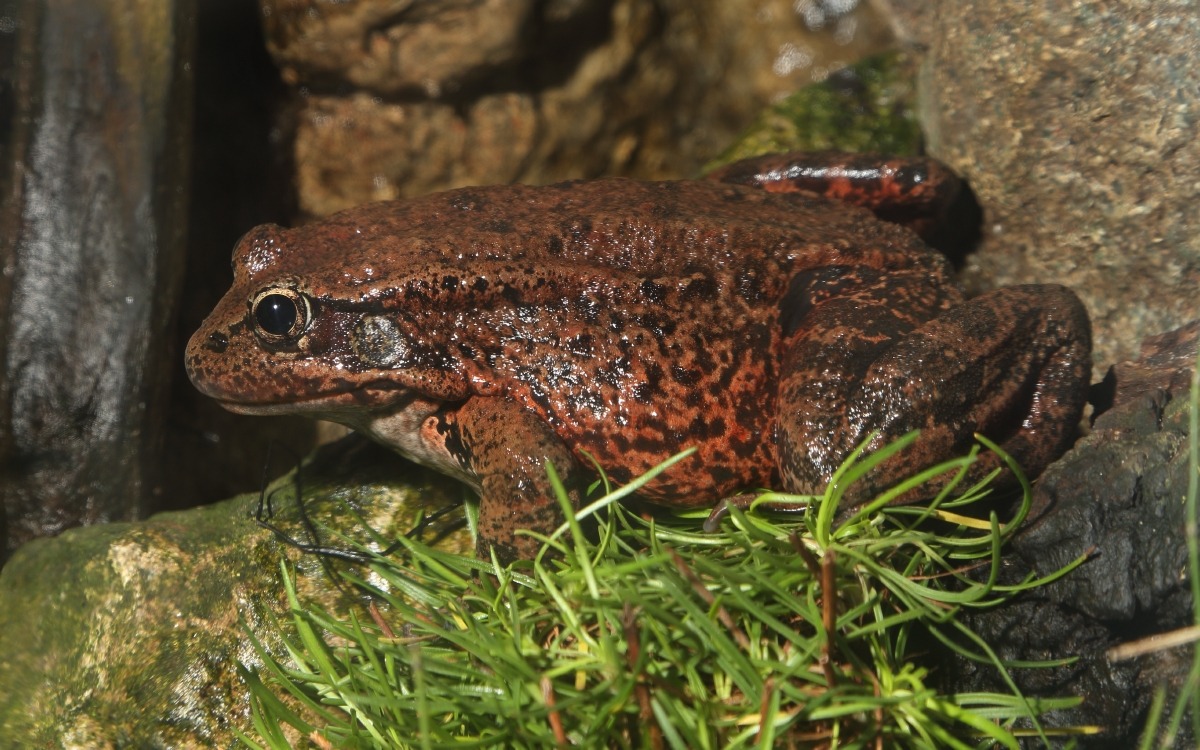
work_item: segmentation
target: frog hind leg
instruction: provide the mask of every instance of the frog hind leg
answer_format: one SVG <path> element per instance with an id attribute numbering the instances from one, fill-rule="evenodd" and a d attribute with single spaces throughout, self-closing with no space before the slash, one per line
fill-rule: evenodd
<path id="1" fill-rule="evenodd" d="M 536 538 L 516 532 L 524 529 L 548 535 L 564 521 L 563 514 L 547 475 L 546 464 L 552 463 L 567 490 L 573 507 L 578 508 L 585 480 L 584 472 L 570 450 L 537 414 L 508 399 L 475 397 L 468 400 L 453 413 L 454 427 L 461 444 L 459 450 L 469 471 L 478 477 L 481 497 L 478 524 L 477 553 L 481 559 L 488 559 L 493 550 L 501 564 L 534 557 L 541 544 Z"/>
<path id="2" fill-rule="evenodd" d="M 722 182 L 758 187 L 768 192 L 781 193 L 801 192 L 819 195 L 871 210 L 878 218 L 906 226 L 925 238 L 932 236 L 940 225 L 946 211 L 961 191 L 962 183 L 948 167 L 929 157 L 898 157 L 875 154 L 826 151 L 769 154 L 728 164 L 707 174 L 707 178 Z"/>
<path id="3" fill-rule="evenodd" d="M 793 492 L 818 493 L 852 450 L 874 433 L 873 450 L 917 428 L 922 433 L 916 444 L 879 466 L 849 493 L 854 506 L 922 469 L 968 452 L 977 431 L 998 443 L 1032 478 L 1065 451 L 1074 437 L 1084 405 L 1090 370 L 1090 325 L 1083 305 L 1068 289 L 1053 284 L 1002 288 L 957 305 L 940 316 L 891 339 L 830 334 L 824 337 L 798 335 L 789 349 L 780 386 L 779 463 L 785 486 Z M 833 300 L 812 311 L 806 322 L 820 330 L 879 330 L 890 311 L 846 300 Z M 975 481 L 1001 463 L 995 455 L 986 452 L 972 468 L 968 478 Z M 937 490 L 935 481 L 926 495 Z"/>

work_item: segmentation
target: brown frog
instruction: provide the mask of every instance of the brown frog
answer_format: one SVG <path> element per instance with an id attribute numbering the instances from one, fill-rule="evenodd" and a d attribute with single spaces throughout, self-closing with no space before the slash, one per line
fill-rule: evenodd
<path id="1" fill-rule="evenodd" d="M 786 154 L 732 166 L 703 181 L 645 182 L 609 178 L 551 185 L 472 187 L 411 200 L 362 205 L 301 228 L 257 227 L 233 251 L 234 285 L 190 341 L 185 362 L 194 385 L 233 411 L 251 414 L 302 414 L 344 423 L 408 457 L 470 483 L 480 494 L 479 551 L 494 547 L 503 561 L 530 555 L 537 546 L 521 529 L 547 532 L 562 520 L 544 468 L 552 461 L 577 503 L 591 475 L 587 453 L 621 483 L 690 445 L 697 453 L 649 485 L 641 495 L 662 505 L 700 507 L 756 486 L 817 493 L 852 449 L 877 431 L 876 446 L 919 427 L 920 442 L 867 477 L 859 496 L 969 448 L 976 431 L 992 437 L 1034 475 L 1068 446 L 1080 416 L 1090 369 L 1090 330 L 1084 307 L 1067 288 L 1049 285 L 1003 288 L 966 301 L 950 279 L 946 261 L 909 230 L 835 198 L 851 199 L 887 217 L 909 203 L 936 210 L 952 180 L 935 162 Z"/>

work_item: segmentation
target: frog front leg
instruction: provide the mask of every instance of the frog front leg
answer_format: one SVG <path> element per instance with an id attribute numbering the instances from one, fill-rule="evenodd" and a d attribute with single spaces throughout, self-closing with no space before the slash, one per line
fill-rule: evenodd
<path id="1" fill-rule="evenodd" d="M 481 497 L 478 524 L 477 553 L 481 559 L 488 559 L 493 549 L 501 563 L 533 558 L 541 545 L 535 538 L 515 532 L 525 529 L 548 535 L 563 522 L 564 518 L 547 475 L 546 464 L 551 462 L 566 488 L 573 507 L 578 508 L 586 479 L 583 469 L 567 447 L 541 418 L 521 405 L 500 397 L 473 397 L 448 415 L 449 426 L 458 442 L 456 449 L 466 470 L 477 478 Z"/>
<path id="2" fill-rule="evenodd" d="M 860 299 L 830 299 L 810 311 L 789 345 L 779 391 L 779 466 L 786 487 L 794 492 L 818 493 L 842 461 L 873 432 L 878 434 L 869 447 L 873 450 L 917 428 L 922 432 L 915 445 L 881 465 L 850 493 L 855 505 L 921 469 L 968 452 L 977 431 L 998 443 L 1032 477 L 1069 447 L 1081 415 L 1090 371 L 1090 324 L 1079 298 L 1061 285 L 1027 285 L 1000 289 L 959 304 L 931 321 L 912 328 L 885 303 L 863 305 Z M 999 464 L 999 459 L 991 453 L 982 455 L 970 475 L 978 478 Z"/>

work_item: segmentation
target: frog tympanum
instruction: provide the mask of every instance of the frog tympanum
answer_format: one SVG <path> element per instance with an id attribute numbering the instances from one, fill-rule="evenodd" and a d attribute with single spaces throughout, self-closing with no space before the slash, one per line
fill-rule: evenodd
<path id="1" fill-rule="evenodd" d="M 233 253 L 234 284 L 187 346 L 186 365 L 194 385 L 236 413 L 302 414 L 344 423 L 412 459 L 466 481 L 480 493 L 479 550 L 507 560 L 529 556 L 537 546 L 521 529 L 548 532 L 562 520 L 545 471 L 551 461 L 577 503 L 591 478 L 589 455 L 617 482 L 624 482 L 690 445 L 697 451 L 640 492 L 650 502 L 694 508 L 759 486 L 818 493 L 849 452 L 875 432 L 874 447 L 920 428 L 916 445 L 884 463 L 861 486 L 864 494 L 968 449 L 977 431 L 994 439 L 1034 475 L 1066 448 L 1078 425 L 1090 369 L 1090 327 L 1084 308 L 1070 290 L 1050 284 L 1003 288 L 966 300 L 950 278 L 947 262 L 906 227 L 880 219 L 854 201 L 889 217 L 906 204 L 935 203 L 944 195 L 948 172 L 931 161 L 788 154 L 735 165 L 706 180 L 657 182 L 605 179 L 548 185 L 475 187 L 353 208 L 299 229 L 259 226 L 243 237 Z M 990 456 L 978 462 L 981 473 L 995 464 Z"/>

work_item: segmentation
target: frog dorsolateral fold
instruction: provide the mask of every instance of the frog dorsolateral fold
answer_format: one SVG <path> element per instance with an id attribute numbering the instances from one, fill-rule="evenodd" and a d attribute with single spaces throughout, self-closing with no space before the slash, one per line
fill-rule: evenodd
<path id="1" fill-rule="evenodd" d="M 866 477 L 860 497 L 969 448 L 977 431 L 992 438 L 1034 475 L 1064 451 L 1076 433 L 1090 372 L 1090 329 L 1086 311 L 1072 292 L 1056 284 L 1001 288 L 964 302 L 944 259 L 909 230 L 846 202 L 857 202 L 890 219 L 911 204 L 935 213 L 954 179 L 935 162 L 826 155 L 777 155 L 730 166 L 709 180 L 657 182 L 605 179 L 548 185 L 476 187 L 353 208 L 299 229 L 265 225 L 250 231 L 234 249 L 234 285 L 192 338 L 185 359 L 195 386 L 233 411 L 252 414 L 302 414 L 344 423 L 412 459 L 466 481 L 480 493 L 479 550 L 507 560 L 531 556 L 537 544 L 518 529 L 548 532 L 562 520 L 544 469 L 552 461 L 577 504 L 591 475 L 585 451 L 617 482 L 625 481 L 692 445 L 696 454 L 656 479 L 640 495 L 662 505 L 695 507 L 759 486 L 817 493 L 851 451 L 875 431 L 875 447 L 920 428 L 920 441 Z M 980 474 L 995 466 L 990 454 L 976 465 Z"/>

